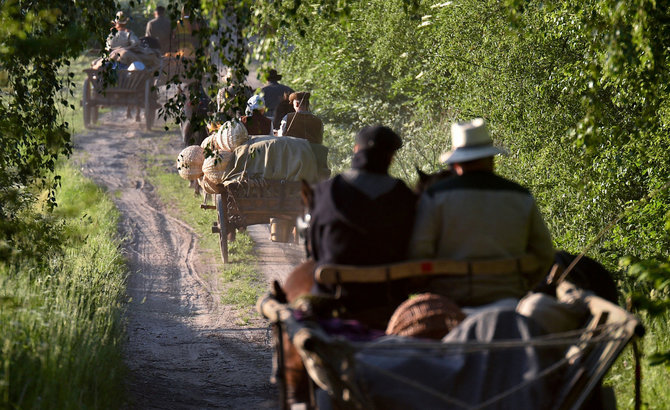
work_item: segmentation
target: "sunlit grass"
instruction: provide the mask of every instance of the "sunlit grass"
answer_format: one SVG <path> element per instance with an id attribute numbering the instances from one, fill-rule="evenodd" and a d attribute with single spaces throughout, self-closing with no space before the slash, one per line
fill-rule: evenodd
<path id="1" fill-rule="evenodd" d="M 121 348 L 123 337 L 121 318 L 126 272 L 125 265 L 120 253 L 117 233 L 118 212 L 103 192 L 70 167 L 62 167 L 57 171 L 64 179 L 56 197 L 60 205 L 51 216 L 55 226 L 62 226 L 62 253 L 50 260 L 45 271 L 25 270 L 21 267 L 0 265 L 0 348 L 2 352 L 0 366 L 0 408 L 117 408 L 123 393 L 124 368 Z"/>

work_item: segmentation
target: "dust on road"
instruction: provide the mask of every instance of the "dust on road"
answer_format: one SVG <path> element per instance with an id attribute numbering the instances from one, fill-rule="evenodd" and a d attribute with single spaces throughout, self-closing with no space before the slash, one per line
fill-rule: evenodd
<path id="1" fill-rule="evenodd" d="M 239 328 L 235 310 L 218 302 L 219 289 L 212 288 L 212 282 L 205 283 L 202 278 L 217 275 L 207 271 L 217 266 L 212 256 L 199 252 L 197 236 L 189 226 L 166 212 L 146 177 L 144 158 L 149 155 L 170 153 L 174 159 L 181 150 L 179 134 L 173 132 L 173 138 L 166 138 L 161 124 L 156 125 L 153 132 L 145 132 L 140 123 L 125 119 L 125 110 L 119 109 L 105 114 L 96 128 L 81 133 L 75 137 L 75 160 L 79 163 L 84 174 L 109 190 L 122 216 L 120 232 L 126 238 L 124 249 L 127 255 L 129 268 L 128 288 L 126 362 L 129 368 L 127 408 L 140 409 L 258 408 L 278 408 L 276 389 L 269 382 L 271 367 L 271 353 L 267 331 Z M 259 266 L 268 280 L 282 279 L 304 255 L 299 245 L 277 245 L 270 242 L 266 225 L 249 228 L 259 259 Z M 257 320 L 254 325 L 264 327 L 267 323 Z"/>

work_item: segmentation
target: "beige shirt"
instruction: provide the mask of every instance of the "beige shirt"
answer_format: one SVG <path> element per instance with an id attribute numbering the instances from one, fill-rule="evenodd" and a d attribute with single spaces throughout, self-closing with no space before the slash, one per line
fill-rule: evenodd
<path id="1" fill-rule="evenodd" d="M 410 243 L 410 257 L 414 259 L 437 258 L 460 260 L 478 260 L 515 258 L 530 254 L 537 258 L 543 268 L 522 282 L 520 278 L 508 278 L 500 283 L 499 277 L 495 281 L 497 286 L 508 287 L 505 291 L 485 296 L 486 304 L 500 297 L 519 297 L 544 276 L 553 262 L 554 251 L 550 234 L 531 194 L 521 186 L 489 172 L 474 172 L 439 182 L 422 195 L 418 206 L 416 222 Z"/>
<path id="2" fill-rule="evenodd" d="M 116 34 L 110 34 L 107 39 L 106 44 L 107 50 L 113 50 L 119 48 L 130 48 L 135 46 L 139 44 L 139 40 L 135 34 L 131 31 L 117 31 Z"/>

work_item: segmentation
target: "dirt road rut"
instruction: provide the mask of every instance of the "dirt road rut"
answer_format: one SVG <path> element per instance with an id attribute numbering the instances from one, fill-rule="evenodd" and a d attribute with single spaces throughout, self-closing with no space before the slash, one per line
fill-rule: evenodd
<path id="1" fill-rule="evenodd" d="M 198 266 L 207 266 L 198 250 L 197 237 L 189 226 L 165 212 L 144 172 L 144 156 L 168 152 L 175 158 L 180 150 L 178 135 L 166 140 L 163 131 L 144 132 L 139 124 L 125 121 L 123 110 L 115 110 L 103 116 L 98 127 L 80 134 L 75 139 L 76 158 L 85 174 L 110 191 L 122 215 L 121 233 L 126 237 L 125 250 L 129 263 L 126 360 L 130 373 L 128 381 L 129 399 L 124 407 L 133 409 L 278 408 L 276 389 L 269 383 L 271 355 L 267 331 L 249 330 L 236 326 L 235 312 L 231 307 L 219 305 L 213 296 L 212 287 L 202 281 Z M 252 235 L 258 242 L 255 249 L 260 253 L 260 266 L 270 279 L 283 277 L 302 255 L 299 246 L 269 249 L 265 226 L 251 229 Z"/>

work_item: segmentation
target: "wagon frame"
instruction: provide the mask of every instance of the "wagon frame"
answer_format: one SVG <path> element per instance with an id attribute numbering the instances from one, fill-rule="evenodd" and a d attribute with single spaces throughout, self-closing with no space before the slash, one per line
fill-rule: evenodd
<path id="1" fill-rule="evenodd" d="M 589 322 L 581 329 L 563 334 L 556 334 L 556 339 L 562 346 L 569 346 L 565 354 L 566 366 L 562 384 L 552 404 L 552 410 L 582 409 L 590 394 L 599 386 L 603 377 L 629 342 L 643 336 L 645 331 L 639 319 L 624 309 L 597 296 L 588 294 L 581 298 L 591 313 Z M 258 299 L 257 309 L 265 318 L 269 319 L 276 331 L 274 351 L 276 372 L 275 377 L 279 386 L 280 399 L 282 408 L 289 408 L 286 392 L 282 333 L 286 334 L 303 358 L 310 357 L 311 365 L 306 364 L 311 387 L 327 385 L 333 401 L 342 408 L 368 408 L 356 383 L 352 352 L 357 346 L 341 338 L 328 335 L 315 322 L 299 322 L 294 315 L 294 307 L 279 299 L 271 292 Z M 315 282 L 336 287 L 348 283 L 382 283 L 400 279 L 471 274 L 473 270 L 472 262 L 440 260 L 424 260 L 377 266 L 365 266 L 325 265 L 316 269 Z M 478 269 L 486 270 L 504 261 L 485 261 Z M 636 396 L 640 392 L 636 384 Z M 311 399 L 314 400 L 314 393 L 312 389 Z"/>
<path id="2" fill-rule="evenodd" d="M 219 235 L 219 240 L 221 256 L 224 263 L 229 263 L 228 252 L 228 242 L 235 240 L 236 231 L 244 229 L 248 226 L 260 224 L 268 224 L 272 218 L 293 222 L 305 212 L 300 195 L 301 182 L 281 180 L 264 180 L 260 183 L 233 183 L 225 186 L 221 184 L 217 185 L 218 193 L 214 194 L 204 194 L 201 209 L 214 209 L 217 213 L 217 221 L 213 223 L 212 232 Z M 294 243 L 298 242 L 298 236 L 294 231 Z M 208 204 L 210 196 L 215 204 Z"/>
<path id="3" fill-rule="evenodd" d="M 150 131 L 153 125 L 158 106 L 157 95 L 154 89 L 155 81 L 154 71 L 149 69 L 132 71 L 123 69 L 115 70 L 96 69 L 90 68 L 83 71 L 88 75 L 83 84 L 82 101 L 84 126 L 88 128 L 98 122 L 99 106 L 119 106 L 128 107 L 129 113 L 131 107 L 136 108 L 136 121 L 140 122 L 140 109 L 144 110 L 146 131 Z"/>

